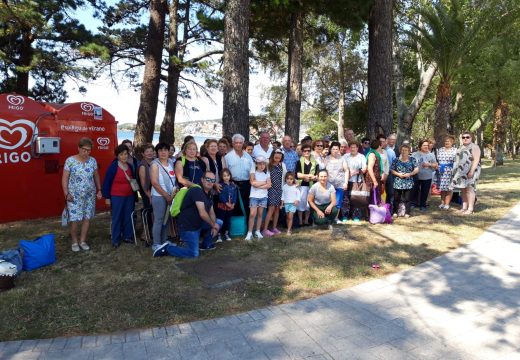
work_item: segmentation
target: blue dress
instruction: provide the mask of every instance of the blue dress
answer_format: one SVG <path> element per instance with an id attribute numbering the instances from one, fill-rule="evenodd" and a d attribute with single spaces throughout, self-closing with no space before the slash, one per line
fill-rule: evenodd
<path id="1" fill-rule="evenodd" d="M 272 167 L 270 171 L 271 182 L 272 186 L 268 190 L 268 206 L 275 206 L 279 207 L 281 204 L 282 195 L 283 191 L 282 187 L 283 183 L 283 168 L 281 164 Z"/>
<path id="2" fill-rule="evenodd" d="M 417 167 L 416 159 L 410 156 L 407 162 L 402 161 L 400 158 L 396 158 L 393 162 L 391 168 L 393 170 L 400 173 L 409 173 L 413 172 L 414 168 Z M 414 184 L 413 177 L 405 178 L 401 178 L 397 176 L 394 176 L 394 189 L 401 190 L 409 190 L 413 188 Z"/>
<path id="3" fill-rule="evenodd" d="M 64 170 L 69 171 L 68 192 L 74 197 L 72 202 L 67 202 L 67 206 L 69 211 L 70 221 L 80 221 L 93 218 L 95 214 L 96 190 L 94 179 L 94 173 L 98 168 L 96 160 L 92 157 L 89 157 L 85 163 L 78 161 L 73 155 L 65 160 Z"/>

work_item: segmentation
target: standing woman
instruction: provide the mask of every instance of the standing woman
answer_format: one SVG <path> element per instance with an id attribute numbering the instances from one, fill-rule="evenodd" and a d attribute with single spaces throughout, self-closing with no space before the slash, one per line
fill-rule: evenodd
<path id="1" fill-rule="evenodd" d="M 94 143 L 88 138 L 81 138 L 78 144 L 78 154 L 72 156 L 66 159 L 62 179 L 62 187 L 69 213 L 69 220 L 71 224 L 70 230 L 72 242 L 72 251 L 77 252 L 81 249 L 86 250 L 91 249 L 87 243 L 87 237 L 90 221 L 95 215 L 95 201 L 102 198 L 100 179 L 96 160 L 90 155 Z M 81 227 L 79 242 L 77 232 L 80 221 Z"/>
<path id="2" fill-rule="evenodd" d="M 223 169 L 228 167 L 227 166 L 225 159 L 218 151 L 218 144 L 217 140 L 213 139 L 208 139 L 206 145 L 206 156 L 202 157 L 203 162 L 205 163 L 206 169 L 214 173 L 216 178 L 216 182 L 214 186 L 215 191 L 220 192 L 221 188 L 221 174 Z M 214 201 L 215 205 L 219 201 Z"/>
<path id="3" fill-rule="evenodd" d="M 206 164 L 202 160 L 197 157 L 197 145 L 194 140 L 190 140 L 185 143 L 182 151 L 182 155 L 175 164 L 175 173 L 179 187 L 189 187 L 194 184 L 201 186 L 202 185 L 201 181 L 202 177 L 206 170 Z"/>
<path id="4" fill-rule="evenodd" d="M 450 188 L 453 189 L 461 189 L 463 204 L 460 212 L 465 215 L 469 215 L 473 213 L 476 196 L 476 187 L 481 171 L 480 159 L 481 153 L 479 146 L 472 142 L 472 134 L 466 131 L 461 134 L 462 145 L 458 150 L 456 156 L 453 169 L 454 173 Z"/>
<path id="5" fill-rule="evenodd" d="M 414 176 L 419 172 L 419 168 L 417 166 L 415 158 L 410 157 L 410 147 L 407 145 L 401 145 L 399 150 L 400 154 L 400 157 L 394 160 L 391 167 L 392 174 L 394 175 L 394 181 L 392 185 L 394 189 L 394 202 L 393 206 L 394 216 L 398 216 L 399 204 L 402 202 L 405 206 L 405 212 L 403 216 L 407 218 L 410 216 L 410 197 L 414 184 L 413 176 Z"/>
<path id="6" fill-rule="evenodd" d="M 230 149 L 230 144 L 226 138 L 222 138 L 218 140 L 218 151 L 221 156 L 222 157 L 226 156 Z"/>
<path id="7" fill-rule="evenodd" d="M 112 246 L 116 248 L 120 246 L 121 240 L 130 243 L 134 242 L 131 218 L 135 207 L 135 196 L 134 191 L 129 182 L 136 177 L 134 167 L 128 162 L 130 157 L 128 148 L 124 143 L 116 147 L 115 152 L 116 157 L 107 169 L 104 180 L 102 192 L 107 205 L 111 207 L 112 222 L 111 227 Z"/>
<path id="8" fill-rule="evenodd" d="M 311 155 L 311 145 L 307 144 L 302 145 L 302 155 L 299 161 L 296 165 L 296 171 L 297 177 L 300 182 L 300 189 L 301 197 L 297 207 L 299 220 L 299 224 L 304 225 L 310 225 L 309 220 L 310 214 L 308 201 L 307 201 L 309 189 L 317 179 L 317 175 L 319 170 L 319 165 Z"/>
<path id="9" fill-rule="evenodd" d="M 419 170 L 416 183 L 412 194 L 413 198 L 419 200 L 419 206 L 421 211 L 426 211 L 426 204 L 431 187 L 433 176 L 433 171 L 438 168 L 434 153 L 430 152 L 429 148 L 430 144 L 426 138 L 425 140 L 421 141 L 419 151 L 414 152 L 411 156 L 416 159 Z"/>
<path id="10" fill-rule="evenodd" d="M 312 148 L 313 150 L 311 154 L 314 159 L 317 163 L 319 167 L 319 169 L 325 169 L 325 161 L 323 154 L 324 146 L 324 142 L 321 140 L 315 140 L 312 144 Z"/>
<path id="11" fill-rule="evenodd" d="M 336 193 L 336 207 L 340 210 L 343 203 L 344 193 L 348 189 L 349 171 L 345 158 L 341 155 L 340 150 L 341 144 L 335 141 L 330 144 L 330 155 L 326 157 L 325 166 L 328 173 L 328 182 L 334 186 Z M 346 219 L 346 214 L 343 215 Z"/>
<path id="12" fill-rule="evenodd" d="M 452 135 L 447 135 L 444 139 L 444 147 L 440 148 L 437 153 L 437 158 L 439 165 L 439 173 L 440 177 L 439 182 L 439 189 L 441 192 L 441 203 L 439 208 L 446 210 L 450 208 L 450 204 L 452 195 L 452 191 L 450 191 L 450 186 L 453 174 L 453 167 L 457 151 L 457 149 L 453 146 L 455 139 Z"/>
<path id="13" fill-rule="evenodd" d="M 370 148 L 367 153 L 367 171 L 369 176 L 366 177 L 367 184 L 370 186 L 371 192 L 375 192 L 376 196 L 376 205 L 379 205 L 381 202 L 381 191 L 384 165 L 381 157 L 380 152 L 382 148 L 381 142 L 377 139 L 371 141 Z M 370 199 L 371 204 L 374 200 L 371 194 Z"/>
<path id="14" fill-rule="evenodd" d="M 285 182 L 285 175 L 287 172 L 285 165 L 283 162 L 284 154 L 279 148 L 271 152 L 268 164 L 268 171 L 270 174 L 271 186 L 268 190 L 268 208 L 263 228 L 262 236 L 267 237 L 280 234 L 281 232 L 277 227 L 283 191 L 283 186 Z M 268 229 L 269 224 L 272 219 L 272 230 Z"/>
<path id="15" fill-rule="evenodd" d="M 312 186 L 310 190 L 309 189 L 308 201 L 311 208 L 314 224 L 319 225 L 323 225 L 328 224 L 330 229 L 332 229 L 332 224 L 336 218 L 339 211 L 336 205 L 336 193 L 334 188 L 328 181 L 328 174 L 327 170 L 323 169 L 318 172 L 318 182 Z"/>
<path id="16" fill-rule="evenodd" d="M 358 142 L 354 141 L 349 144 L 350 151 L 343 156 L 347 164 L 349 171 L 349 180 L 346 194 L 344 194 L 342 209 L 344 220 L 349 216 L 354 219 L 366 219 L 366 205 L 358 206 L 357 201 L 351 202 L 351 193 L 355 183 L 365 183 L 365 174 L 367 171 L 367 163 L 365 155 L 359 152 L 360 146 Z"/>
<path id="17" fill-rule="evenodd" d="M 165 217 L 169 216 L 168 209 L 173 200 L 173 196 L 175 188 L 175 180 L 176 178 L 174 168 L 173 161 L 169 159 L 169 155 L 170 145 L 164 142 L 156 145 L 155 149 L 158 157 L 152 163 L 150 167 L 150 179 L 152 187 L 151 195 L 152 195 L 151 201 L 154 217 L 154 221 L 152 231 L 153 242 L 152 249 L 154 251 L 162 244 L 166 241 L 168 232 L 167 221 L 165 221 Z"/>

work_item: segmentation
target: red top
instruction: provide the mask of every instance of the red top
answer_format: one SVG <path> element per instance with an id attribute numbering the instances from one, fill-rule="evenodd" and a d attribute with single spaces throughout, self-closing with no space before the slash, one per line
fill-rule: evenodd
<path id="1" fill-rule="evenodd" d="M 130 184 L 120 167 L 118 166 L 117 171 L 112 184 L 110 195 L 113 196 L 129 196 L 134 195 Z M 132 174 L 129 166 L 126 171 L 129 177 L 132 178 Z"/>

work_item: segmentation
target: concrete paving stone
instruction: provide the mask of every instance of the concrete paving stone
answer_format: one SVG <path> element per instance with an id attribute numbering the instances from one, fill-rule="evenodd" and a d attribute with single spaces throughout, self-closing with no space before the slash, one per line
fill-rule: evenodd
<path id="1" fill-rule="evenodd" d="M 7 354 L 8 353 L 10 354 L 15 352 L 19 350 L 22 344 L 22 341 L 8 341 L 2 343 L 2 348 L 0 348 L 0 354 L 2 354 L 2 352 Z"/>
<path id="2" fill-rule="evenodd" d="M 268 310 L 272 312 L 272 313 L 277 315 L 280 314 L 284 314 L 285 312 L 278 306 L 271 306 L 267 307 Z"/>
<path id="3" fill-rule="evenodd" d="M 188 348 L 180 349 L 180 351 L 181 359 L 186 360 L 209 360 L 210 358 L 207 352 L 206 352 L 204 348 L 199 346 L 200 347 L 192 348 Z"/>
<path id="4" fill-rule="evenodd" d="M 195 333 L 203 333 L 208 331 L 204 323 L 204 321 L 197 321 L 190 323 L 191 326 Z"/>
<path id="5" fill-rule="evenodd" d="M 227 318 L 222 317 L 212 320 L 215 322 L 216 326 L 216 328 L 220 328 L 220 329 L 224 328 L 229 327 L 230 323 L 229 323 Z"/>
<path id="6" fill-rule="evenodd" d="M 66 343 L 64 347 L 64 350 L 68 350 L 77 349 L 81 348 L 82 344 L 82 337 L 72 337 L 68 338 Z"/>
<path id="7" fill-rule="evenodd" d="M 264 344 L 263 349 L 264 354 L 271 360 L 291 360 L 291 356 L 287 353 L 283 346 L 282 346 L 278 344 Z"/>
<path id="8" fill-rule="evenodd" d="M 156 327 L 151 329 L 152 331 L 153 337 L 156 339 L 164 338 L 168 336 L 166 329 L 163 327 Z"/>
<path id="9" fill-rule="evenodd" d="M 180 330 L 181 333 L 184 334 L 193 333 L 194 331 L 190 324 L 189 323 L 185 323 L 183 324 L 179 324 L 178 326 Z"/>
<path id="10" fill-rule="evenodd" d="M 222 320 L 226 321 L 229 325 L 234 326 L 242 323 L 242 321 L 235 315 L 232 315 L 228 316 L 221 318 Z"/>
<path id="11" fill-rule="evenodd" d="M 101 346 L 110 345 L 111 343 L 111 336 L 109 335 L 98 335 L 96 338 L 96 344 L 97 346 Z"/>
<path id="12" fill-rule="evenodd" d="M 152 340 L 154 339 L 154 335 L 152 329 L 145 329 L 139 331 L 139 336 L 140 340 L 144 341 L 148 340 Z"/>
<path id="13" fill-rule="evenodd" d="M 5 360 L 36 360 L 42 357 L 42 353 L 40 352 L 28 350 L 20 350 L 20 351 L 6 355 L 5 356 L 0 353 L 0 359 Z"/>
<path id="14" fill-rule="evenodd" d="M 93 349 L 92 350 L 94 360 L 115 360 L 124 359 L 123 347 L 122 343 L 116 343 L 118 344 L 102 345 Z"/>
<path id="15" fill-rule="evenodd" d="M 355 286 L 351 288 L 352 291 L 358 294 L 370 293 L 376 290 L 380 290 L 382 288 L 386 287 L 388 284 L 383 281 L 385 280 L 378 279 L 376 280 L 372 280 Z"/>
<path id="16" fill-rule="evenodd" d="M 244 355 L 244 356 L 254 351 L 255 350 L 249 343 L 246 338 L 240 337 L 242 338 L 231 338 L 224 341 L 223 342 L 228 350 L 234 355 Z"/>
<path id="17" fill-rule="evenodd" d="M 125 343 L 129 343 L 141 341 L 139 331 L 135 330 L 131 330 L 133 331 L 129 331 L 125 332 Z"/>
<path id="18" fill-rule="evenodd" d="M 84 336 L 82 342 L 82 348 L 92 348 L 97 346 L 97 337 L 95 336 Z"/>
<path id="19" fill-rule="evenodd" d="M 400 349 L 394 347 L 386 343 L 372 348 L 368 350 L 375 355 L 374 356 L 381 360 L 413 360 L 409 353 Z"/>
<path id="20" fill-rule="evenodd" d="M 22 341 L 20 346 L 17 351 L 21 352 L 32 351 L 40 341 L 40 340 L 35 339 L 37 340 L 31 339 L 33 340 L 24 340 Z"/>
<path id="21" fill-rule="evenodd" d="M 157 339 L 150 341 L 145 341 L 144 344 L 147 354 L 150 359 L 182 359 L 178 348 L 174 347 L 170 347 L 168 341 L 165 339 Z"/>
<path id="22" fill-rule="evenodd" d="M 323 324 L 318 327 L 322 331 L 327 334 L 332 338 L 337 339 L 346 337 L 350 336 L 354 334 L 362 333 L 370 331 L 370 327 L 367 326 L 353 319 L 346 319 L 330 324 Z"/>
<path id="23" fill-rule="evenodd" d="M 190 334 L 180 334 L 180 335 L 173 337 L 169 337 L 165 339 L 168 341 L 169 346 L 171 346 L 179 348 L 200 348 L 201 345 L 198 336 L 194 333 Z"/>
<path id="24" fill-rule="evenodd" d="M 261 320 L 265 318 L 265 316 L 260 311 L 256 310 L 253 310 L 246 313 L 254 319 L 252 320 Z"/>
<path id="25" fill-rule="evenodd" d="M 211 331 L 222 328 L 222 327 L 227 325 L 227 324 L 220 322 L 218 322 L 214 319 L 210 319 L 202 321 L 202 324 L 205 326 L 206 330 Z"/>
<path id="26" fill-rule="evenodd" d="M 126 342 L 126 338 L 125 333 L 114 333 L 116 334 L 111 334 L 111 343 L 114 344 L 122 343 Z"/>
<path id="27" fill-rule="evenodd" d="M 127 360 L 131 359 L 132 360 L 146 359 L 148 358 L 145 347 L 144 342 L 136 341 L 138 342 L 129 342 L 122 344 L 124 359 Z"/>
<path id="28" fill-rule="evenodd" d="M 169 326 L 165 327 L 165 329 L 168 337 L 169 336 L 175 336 L 181 334 L 181 331 L 178 325 L 171 325 L 173 326 Z"/>
<path id="29" fill-rule="evenodd" d="M 39 359 L 42 360 L 68 360 L 72 359 L 77 360 L 93 360 L 93 351 L 90 349 L 69 349 L 71 350 L 66 350 L 51 352 L 42 353 Z"/>
<path id="30" fill-rule="evenodd" d="M 226 356 L 229 358 L 233 358 L 235 357 L 228 347 L 226 345 L 224 342 L 216 342 L 218 343 L 214 343 L 207 345 L 203 345 L 203 347 L 208 355 L 211 359 L 222 359 L 222 356 Z"/>
<path id="31" fill-rule="evenodd" d="M 60 337 L 62 338 L 54 338 L 51 345 L 47 351 L 60 351 L 64 349 L 68 339 L 64 337 Z"/>
<path id="32" fill-rule="evenodd" d="M 50 346 L 52 345 L 53 339 L 42 339 L 44 340 L 40 340 L 32 350 L 33 351 L 41 352 L 45 352 L 49 350 Z"/>
<path id="33" fill-rule="evenodd" d="M 255 322 L 254 321 L 256 320 L 248 313 L 240 313 L 242 314 L 237 314 L 236 317 L 243 323 Z"/>

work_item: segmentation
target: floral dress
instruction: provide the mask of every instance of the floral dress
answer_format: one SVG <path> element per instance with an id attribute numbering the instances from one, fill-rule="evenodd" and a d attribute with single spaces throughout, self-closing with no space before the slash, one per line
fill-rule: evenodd
<path id="1" fill-rule="evenodd" d="M 282 197 L 283 189 L 282 187 L 283 183 L 283 166 L 280 164 L 272 167 L 270 171 L 271 182 L 272 186 L 268 190 L 268 206 L 280 206 Z"/>
<path id="2" fill-rule="evenodd" d="M 412 157 L 409 157 L 408 161 L 404 162 L 399 158 L 395 159 L 390 169 L 400 173 L 412 173 L 417 166 L 416 159 Z M 414 184 L 413 177 L 405 178 L 401 178 L 397 176 L 394 176 L 394 181 L 393 188 L 399 190 L 409 190 L 413 188 Z"/>
<path id="3" fill-rule="evenodd" d="M 471 168 L 474 157 L 472 152 L 473 148 L 478 145 L 471 143 L 469 145 L 460 147 L 457 152 L 453 168 L 453 178 L 450 185 L 450 190 L 457 189 L 463 189 L 471 186 L 475 192 L 476 190 L 476 185 L 478 181 L 480 175 L 481 169 L 480 160 L 478 165 L 472 178 L 468 179 L 467 175 Z"/>
<path id="4" fill-rule="evenodd" d="M 449 191 L 450 184 L 452 179 L 453 171 L 453 167 L 457 151 L 457 148 L 453 147 L 449 148 L 449 149 L 443 147 L 437 151 L 437 158 L 439 165 L 439 170 L 438 168 L 439 176 L 439 191 Z"/>
<path id="5" fill-rule="evenodd" d="M 85 162 L 78 161 L 73 155 L 65 160 L 64 170 L 69 171 L 68 190 L 73 197 L 73 202 L 67 202 L 67 206 L 69 211 L 70 221 L 80 221 L 93 218 L 95 214 L 96 190 L 94 179 L 94 174 L 98 167 L 95 159 L 91 157 Z"/>

